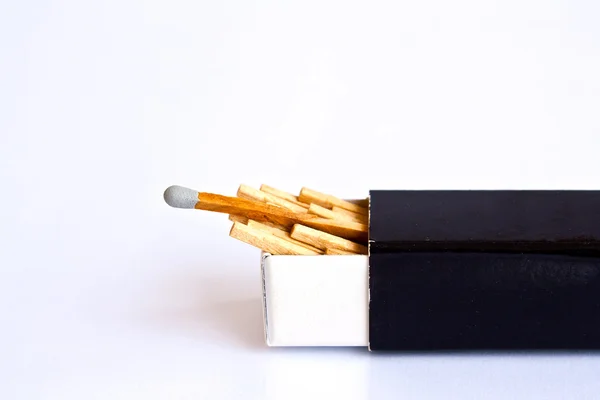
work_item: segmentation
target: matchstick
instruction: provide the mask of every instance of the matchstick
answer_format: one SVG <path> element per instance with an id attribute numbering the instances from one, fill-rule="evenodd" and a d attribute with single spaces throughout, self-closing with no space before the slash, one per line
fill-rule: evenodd
<path id="1" fill-rule="evenodd" d="M 302 224 L 327 233 L 360 243 L 366 243 L 368 238 L 368 226 L 357 222 L 325 219 L 308 213 L 295 213 L 286 209 L 269 205 L 262 202 L 202 192 L 179 186 L 171 186 L 164 191 L 164 198 L 166 203 L 175 208 L 196 209 L 237 215 L 261 222 L 270 222 L 291 228 L 295 224 Z"/>
<path id="2" fill-rule="evenodd" d="M 236 215 L 229 215 L 229 220 L 235 222 L 239 222 L 243 224 L 247 224 L 248 222 L 248 218 Z"/>
<path id="3" fill-rule="evenodd" d="M 362 254 L 367 254 L 369 250 L 365 246 L 327 233 L 298 224 L 294 225 L 290 234 L 292 238 L 309 244 L 322 250 L 326 250 L 327 248 L 336 249 Z"/>
<path id="4" fill-rule="evenodd" d="M 292 194 L 275 188 L 264 184 L 262 184 L 260 188 L 261 191 L 265 192 L 289 201 L 306 209 L 308 209 L 309 205 L 305 203 L 300 202 L 297 197 Z"/>
<path id="5" fill-rule="evenodd" d="M 253 228 L 260 229 L 270 232 L 270 233 L 279 235 L 281 232 L 285 233 L 289 233 L 289 230 L 284 227 L 279 225 L 266 222 L 260 222 L 253 220 L 248 220 L 248 221 L 247 225 Z"/>
<path id="6" fill-rule="evenodd" d="M 350 252 L 337 249 L 333 248 L 327 248 L 325 252 L 325 255 L 357 255 L 357 253 Z"/>
<path id="7" fill-rule="evenodd" d="M 289 241 L 285 239 L 275 236 L 269 232 L 262 230 L 252 228 L 238 222 L 234 222 L 230 232 L 230 236 L 274 255 L 317 255 L 322 254 Z"/>
<path id="8" fill-rule="evenodd" d="M 337 206 L 333 206 L 332 209 L 333 212 L 343 214 L 348 216 L 354 220 L 355 221 L 363 223 L 367 223 L 368 221 L 368 216 L 366 215 L 360 214 L 350 211 L 349 211 Z"/>
<path id="9" fill-rule="evenodd" d="M 289 233 L 289 232 L 291 229 L 291 227 L 287 227 L 282 225 L 266 221 L 262 221 L 264 222 L 259 222 L 263 225 L 272 229 L 275 229 Z M 259 221 L 254 221 L 254 223 L 258 222 Z"/>
<path id="10" fill-rule="evenodd" d="M 308 213 L 320 216 L 324 218 L 333 219 L 340 219 L 344 220 L 355 221 L 355 219 L 350 215 L 342 213 L 337 213 L 313 203 L 309 206 Z M 354 214 L 357 215 L 359 214 Z"/>
<path id="11" fill-rule="evenodd" d="M 238 197 L 246 199 L 259 201 L 273 204 L 277 206 L 283 207 L 297 213 L 305 213 L 306 209 L 293 203 L 289 201 L 268 193 L 258 190 L 247 185 L 242 184 L 239 188 L 237 194 Z"/>
<path id="12" fill-rule="evenodd" d="M 320 254 L 324 253 L 323 251 L 309 244 L 293 239 L 287 231 L 281 229 L 274 226 L 270 226 L 253 220 L 248 220 L 248 227 L 265 231 L 290 242 L 307 248 Z"/>
<path id="13" fill-rule="evenodd" d="M 308 214 L 305 214 L 305 217 L 298 218 L 298 223 L 305 225 L 332 235 L 337 236 L 353 241 L 366 244 L 368 239 L 368 225 L 351 221 L 340 220 L 338 219 L 334 220 L 323 218 Z M 309 217 L 318 217 L 313 219 Z"/>
<path id="14" fill-rule="evenodd" d="M 360 206 L 367 209 L 369 208 L 370 201 L 369 198 L 367 198 L 363 199 L 349 200 L 349 202 Z"/>
<path id="15" fill-rule="evenodd" d="M 350 202 L 340 199 L 334 196 L 318 192 L 308 188 L 304 187 L 300 192 L 298 199 L 302 202 L 309 203 L 314 203 L 326 208 L 332 208 L 333 206 L 337 206 L 356 213 L 360 214 L 367 215 L 368 211 L 367 209 L 359 206 Z"/>

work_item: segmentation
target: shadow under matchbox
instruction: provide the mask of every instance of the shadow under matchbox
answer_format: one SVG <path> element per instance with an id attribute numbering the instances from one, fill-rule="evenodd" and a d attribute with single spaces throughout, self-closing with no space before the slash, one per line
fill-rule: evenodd
<path id="1" fill-rule="evenodd" d="M 262 261 L 265 337 L 269 346 L 367 346 L 373 351 L 559 350 L 600 350 L 600 191 L 466 191 L 371 191 L 369 196 L 368 255 L 303 256 L 263 254 Z"/>

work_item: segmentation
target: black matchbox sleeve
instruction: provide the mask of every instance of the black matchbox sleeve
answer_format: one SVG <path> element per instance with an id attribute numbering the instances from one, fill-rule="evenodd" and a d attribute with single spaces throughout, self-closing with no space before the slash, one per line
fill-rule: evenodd
<path id="1" fill-rule="evenodd" d="M 600 350 L 600 191 L 370 191 L 369 256 L 369 348 L 373 351 L 551 350 Z"/>

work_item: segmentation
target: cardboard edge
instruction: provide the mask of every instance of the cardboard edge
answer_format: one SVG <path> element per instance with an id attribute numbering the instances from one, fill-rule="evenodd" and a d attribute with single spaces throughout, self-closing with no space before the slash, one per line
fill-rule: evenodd
<path id="1" fill-rule="evenodd" d="M 369 191 L 368 202 L 368 233 L 367 250 L 368 248 L 367 257 L 367 319 L 367 323 L 370 324 L 370 315 L 371 293 L 371 288 L 370 261 L 371 245 L 372 241 L 370 238 L 370 232 L 371 210 L 371 196 Z M 371 351 L 370 335 L 369 324 L 367 327 L 368 331 L 367 336 L 367 348 L 370 353 Z"/>
<path id="2" fill-rule="evenodd" d="M 261 272 L 262 294 L 262 307 L 263 319 L 264 341 L 267 346 L 271 347 L 270 339 L 269 334 L 269 328 L 268 315 L 266 283 L 266 265 L 271 254 L 266 252 L 261 252 Z"/>

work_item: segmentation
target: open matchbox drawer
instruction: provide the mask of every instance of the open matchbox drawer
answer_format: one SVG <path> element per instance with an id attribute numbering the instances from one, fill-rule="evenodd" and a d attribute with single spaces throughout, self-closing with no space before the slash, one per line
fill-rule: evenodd
<path id="1" fill-rule="evenodd" d="M 268 346 L 365 346 L 372 350 L 441 351 L 482 350 L 600 350 L 600 191 L 370 191 L 369 255 L 327 256 L 289 256 L 262 254 L 262 273 L 265 339 Z"/>

